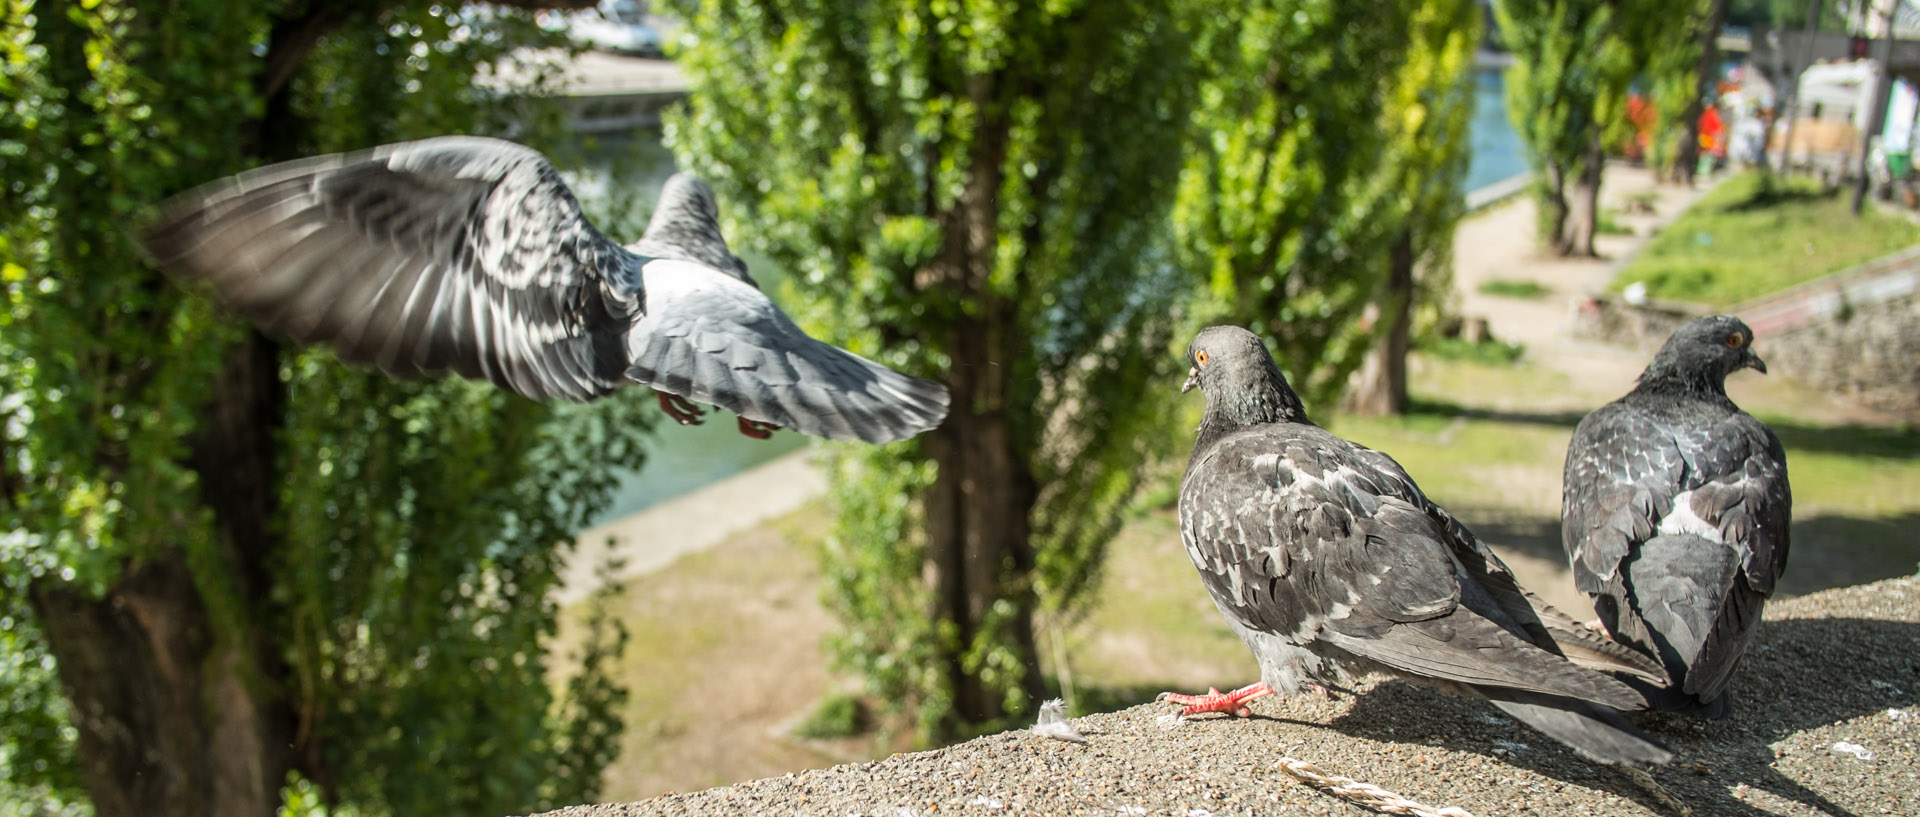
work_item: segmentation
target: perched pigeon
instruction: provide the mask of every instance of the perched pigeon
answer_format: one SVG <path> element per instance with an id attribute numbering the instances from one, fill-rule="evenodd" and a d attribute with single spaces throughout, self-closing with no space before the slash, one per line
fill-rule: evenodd
<path id="1" fill-rule="evenodd" d="M 1386 455 L 1341 439 L 1313 424 L 1259 339 L 1243 329 L 1223 326 L 1203 330 L 1187 349 L 1191 370 L 1183 392 L 1199 385 L 1208 402 L 1178 500 L 1182 539 L 1214 602 L 1260 662 L 1262 681 L 1234 692 L 1162 696 L 1185 706 L 1181 716 L 1210 711 L 1250 714 L 1244 702 L 1269 694 L 1347 682 L 1350 672 L 1380 670 L 1454 692 L 1487 698 L 1508 713 L 1602 763 L 1659 763 L 1671 755 L 1613 710 L 1643 708 L 1643 696 L 1605 672 L 1619 672 L 1657 681 L 1658 665 L 1591 632 L 1518 587 L 1506 566 L 1448 513 L 1428 500 L 1402 468 Z"/>
<path id="2" fill-rule="evenodd" d="M 269 332 L 333 347 L 342 358 L 403 377 L 452 373 L 489 382 L 531 398 L 595 399 L 634 382 L 654 387 L 665 410 L 681 423 L 696 422 L 700 411 L 689 400 L 714 404 L 739 415 L 741 432 L 762 438 L 777 426 L 828 438 L 888 443 L 938 426 L 948 410 L 948 393 L 937 384 L 904 375 L 808 336 L 759 290 L 719 233 L 714 196 L 705 184 L 685 173 L 669 180 L 641 241 L 623 249 L 589 224 L 559 174 L 537 151 L 510 142 L 476 137 L 443 137 L 269 166 L 198 188 L 166 202 L 139 238 L 160 267 L 182 278 L 205 281 L 219 300 Z"/>
<path id="3" fill-rule="evenodd" d="M 1729 679 L 1761 620 L 1762 607 L 1784 569 L 1788 553 L 1791 498 L 1783 447 L 1770 429 L 1738 408 L 1724 393 L 1725 377 L 1743 368 L 1767 371 L 1751 347 L 1752 331 L 1735 317 L 1715 316 L 1690 319 L 1669 338 L 1628 395 L 1588 415 L 1577 427 L 1568 450 L 1563 481 L 1563 540 L 1578 588 L 1592 596 L 1602 624 L 1618 641 L 1658 658 L 1667 670 L 1666 688 L 1643 688 L 1652 708 L 1720 718 L 1730 712 Z"/>

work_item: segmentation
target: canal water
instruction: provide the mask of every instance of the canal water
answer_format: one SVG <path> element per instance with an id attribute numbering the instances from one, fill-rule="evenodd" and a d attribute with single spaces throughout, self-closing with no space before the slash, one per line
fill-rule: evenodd
<path id="1" fill-rule="evenodd" d="M 623 474 L 613 502 L 592 524 L 611 521 L 812 444 L 810 439 L 789 431 L 776 432 L 769 441 L 754 440 L 739 434 L 731 414 L 710 412 L 704 426 L 676 427 L 663 416 L 647 443 L 648 458 L 642 470 Z M 582 145 L 588 158 L 585 171 L 569 178 L 577 193 L 588 204 L 610 205 L 624 216 L 602 228 L 611 236 L 634 241 L 643 227 L 659 187 L 676 169 L 671 155 L 661 144 L 658 130 L 642 130 L 623 137 L 600 137 Z M 1506 115 L 1501 72 L 1485 68 L 1476 75 L 1476 109 L 1471 125 L 1472 153 L 1465 188 L 1471 191 L 1528 171 L 1522 146 Z M 742 253 L 762 287 L 778 299 L 783 274 L 764 258 Z"/>

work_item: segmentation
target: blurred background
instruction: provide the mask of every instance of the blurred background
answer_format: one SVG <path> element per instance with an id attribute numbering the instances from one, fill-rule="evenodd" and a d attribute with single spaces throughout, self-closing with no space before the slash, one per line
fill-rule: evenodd
<path id="1" fill-rule="evenodd" d="M 1265 337 L 1320 424 L 1391 454 L 1549 600 L 1584 618 L 1558 546 L 1559 473 L 1568 437 L 1583 414 L 1623 394 L 1669 331 L 1690 315 L 1729 311 L 1752 324 L 1771 375 L 1735 375 L 1729 393 L 1786 442 L 1797 503 L 1787 595 L 1913 574 L 1920 559 L 1920 224 L 1911 150 L 1920 97 L 1920 5 L 1898 0 L 1416 0 L 912 2 L 518 0 L 493 4 L 378 0 L 0 0 L 0 293 L 0 815 L 510 815 L 579 802 L 632 800 L 933 746 L 1029 723 L 1046 697 L 1085 713 L 1149 702 L 1157 691 L 1251 682 L 1258 669 L 1214 611 L 1180 547 L 1173 506 L 1200 401 L 1179 396 L 1185 341 L 1206 324 L 1244 324 Z M 398 382 L 256 333 L 155 273 L 129 239 L 145 208 L 193 185 L 265 163 L 449 133 L 512 137 L 551 156 L 604 234 L 636 238 L 667 175 L 691 169 L 716 187 L 728 238 L 764 287 L 811 333 L 950 387 L 955 410 L 941 429 L 883 448 L 740 436 L 724 418 L 693 428 L 662 421 L 640 389 L 584 405 L 540 405 L 468 382 Z"/>

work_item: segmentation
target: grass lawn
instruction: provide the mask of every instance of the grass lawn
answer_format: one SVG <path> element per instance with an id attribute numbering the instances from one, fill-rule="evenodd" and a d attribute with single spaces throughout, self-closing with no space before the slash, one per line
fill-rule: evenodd
<path id="1" fill-rule="evenodd" d="M 1651 240 L 1647 247 L 1611 283 L 1616 292 L 1635 282 L 1644 282 L 1651 297 L 1725 306 L 1761 296 L 1869 261 L 1920 242 L 1920 226 L 1896 216 L 1870 209 L 1858 219 L 1851 214 L 1844 190 L 1822 191 L 1816 181 L 1795 177 L 1767 177 L 1754 171 L 1729 178 Z"/>

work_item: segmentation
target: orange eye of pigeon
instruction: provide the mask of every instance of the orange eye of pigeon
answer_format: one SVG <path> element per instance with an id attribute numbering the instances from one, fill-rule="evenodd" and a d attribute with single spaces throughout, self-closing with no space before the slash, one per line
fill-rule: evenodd
<path id="1" fill-rule="evenodd" d="M 1203 350 L 1196 353 L 1195 359 L 1199 364 L 1204 365 L 1208 363 L 1209 357 L 1207 353 Z"/>
<path id="2" fill-rule="evenodd" d="M 1744 337 L 1742 333 L 1736 331 L 1729 334 L 1726 339 L 1726 345 L 1732 348 L 1740 348 L 1744 341 Z"/>

